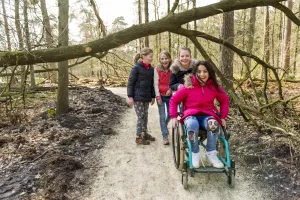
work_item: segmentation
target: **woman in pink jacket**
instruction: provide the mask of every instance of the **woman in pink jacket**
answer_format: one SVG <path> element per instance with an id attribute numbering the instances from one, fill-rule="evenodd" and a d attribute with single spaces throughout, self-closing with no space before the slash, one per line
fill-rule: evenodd
<path id="1" fill-rule="evenodd" d="M 192 163 L 194 168 L 199 168 L 200 156 L 198 141 L 199 128 L 207 130 L 207 134 L 206 157 L 207 161 L 217 168 L 223 168 L 224 166 L 217 156 L 216 146 L 220 124 L 226 128 L 226 118 L 228 114 L 229 106 L 229 98 L 217 81 L 215 73 L 211 65 L 208 61 L 199 61 L 192 70 L 192 74 L 186 76 L 184 87 L 180 88 L 170 100 L 170 116 L 172 119 L 172 124 L 174 128 L 178 125 L 177 116 L 178 118 L 177 107 L 182 101 L 183 116 L 180 121 L 185 124 L 186 129 L 189 139 L 192 144 Z M 220 104 L 220 114 L 214 103 L 215 98 Z"/>

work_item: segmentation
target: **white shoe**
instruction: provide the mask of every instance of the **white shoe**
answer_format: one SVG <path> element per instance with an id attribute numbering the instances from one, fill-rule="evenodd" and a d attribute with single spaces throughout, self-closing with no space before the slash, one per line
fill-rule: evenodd
<path id="1" fill-rule="evenodd" d="M 200 164 L 200 152 L 196 153 L 193 153 L 192 151 L 192 162 L 193 168 L 199 168 Z"/>
<path id="2" fill-rule="evenodd" d="M 217 153 L 219 153 L 215 150 L 207 152 L 206 153 L 206 158 L 207 162 L 208 162 L 214 166 L 212 167 L 219 168 L 223 168 L 224 166 L 224 165 L 219 159 L 217 156 Z"/>

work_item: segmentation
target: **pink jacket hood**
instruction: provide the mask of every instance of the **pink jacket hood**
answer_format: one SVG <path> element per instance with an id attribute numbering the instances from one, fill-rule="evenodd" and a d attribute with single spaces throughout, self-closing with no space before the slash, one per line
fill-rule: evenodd
<path id="1" fill-rule="evenodd" d="M 181 123 L 187 116 L 200 115 L 206 115 L 213 116 L 221 123 L 221 119 L 226 119 L 228 114 L 229 106 L 229 99 L 227 95 L 221 86 L 219 86 L 220 92 L 216 90 L 212 80 L 210 78 L 204 86 L 202 87 L 194 75 L 189 75 L 185 77 L 185 85 L 178 90 L 172 97 L 170 101 L 170 116 L 175 119 L 178 115 L 177 108 L 179 103 L 183 102 L 183 116 L 181 119 Z M 213 104 L 215 99 L 219 102 L 220 106 L 220 110 L 218 111 L 217 107 Z M 220 115 L 216 114 L 219 113 Z"/>

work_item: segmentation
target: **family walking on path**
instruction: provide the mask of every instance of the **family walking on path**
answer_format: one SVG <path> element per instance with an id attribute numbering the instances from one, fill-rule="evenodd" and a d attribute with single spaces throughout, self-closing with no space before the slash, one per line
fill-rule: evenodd
<path id="1" fill-rule="evenodd" d="M 192 163 L 195 168 L 199 167 L 200 157 L 198 139 L 199 127 L 207 131 L 207 138 L 206 155 L 207 161 L 217 168 L 224 167 L 223 163 L 217 158 L 216 144 L 221 125 L 225 128 L 229 105 L 229 99 L 226 93 L 218 83 L 212 65 L 207 61 L 198 61 L 191 58 L 191 52 L 189 48 L 184 47 L 179 49 L 179 54 L 172 64 L 171 54 L 166 51 L 162 51 L 159 56 L 159 63 L 155 69 L 151 65 L 153 58 L 153 51 L 149 48 L 144 48 L 136 55 L 134 60 L 135 64 L 130 73 L 127 90 L 128 100 L 128 104 L 131 108 L 133 105 L 137 116 L 136 133 L 136 144 L 150 145 L 150 141 L 155 141 L 155 138 L 149 134 L 147 126 L 149 104 L 153 105 L 156 99 L 159 115 L 160 126 L 164 145 L 169 145 L 169 132 L 167 126 L 171 118 L 172 120 L 172 127 L 178 126 L 178 105 L 182 107 L 183 115 L 179 122 L 184 124 L 189 138 L 192 144 Z M 219 102 L 220 107 L 219 111 L 214 103 L 215 99 Z"/>

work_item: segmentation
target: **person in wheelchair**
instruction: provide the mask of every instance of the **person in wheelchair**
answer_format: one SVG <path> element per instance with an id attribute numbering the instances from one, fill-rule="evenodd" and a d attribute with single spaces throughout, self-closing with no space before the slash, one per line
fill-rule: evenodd
<path id="1" fill-rule="evenodd" d="M 170 116 L 172 119 L 172 126 L 175 128 L 178 124 L 177 116 L 178 117 L 177 107 L 182 101 L 182 109 L 183 115 L 179 121 L 185 125 L 187 135 L 192 145 L 192 164 L 194 168 L 199 168 L 200 156 L 198 138 L 199 128 L 207 131 L 206 159 L 213 167 L 220 168 L 224 167 L 223 163 L 218 159 L 217 154 L 216 147 L 219 131 L 221 127 L 220 123 L 225 129 L 226 125 L 226 118 L 228 114 L 229 106 L 230 102 L 228 96 L 221 86 L 218 84 L 214 70 L 210 62 L 206 61 L 198 61 L 192 71 L 193 73 L 185 76 L 185 83 L 170 100 Z M 220 113 L 214 103 L 215 98 L 219 102 L 220 106 Z"/>

